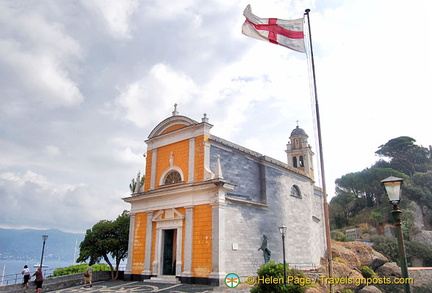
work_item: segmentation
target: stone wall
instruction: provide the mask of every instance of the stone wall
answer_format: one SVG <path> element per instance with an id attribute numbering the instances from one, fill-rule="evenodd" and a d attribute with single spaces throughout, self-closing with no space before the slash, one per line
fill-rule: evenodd
<path id="1" fill-rule="evenodd" d="M 42 288 L 44 292 L 49 291 L 62 289 L 80 285 L 83 284 L 84 277 L 82 272 L 77 274 L 67 275 L 66 276 L 52 277 L 47 278 L 44 280 Z M 6 292 L 10 293 L 19 292 L 23 292 L 22 284 L 12 284 L 14 285 L 0 286 L 0 292 Z M 105 281 L 111 278 L 111 271 L 105 271 L 103 272 L 93 272 L 93 282 L 101 281 Z M 36 286 L 33 278 L 29 283 L 29 287 L 28 292 L 35 292 Z"/>
<path id="2" fill-rule="evenodd" d="M 267 235 L 269 243 L 268 248 L 272 251 L 271 260 L 277 262 L 283 262 L 282 241 L 278 228 L 282 224 L 287 226 L 287 235 L 285 240 L 286 252 L 286 261 L 293 267 L 304 269 L 310 269 L 319 265 L 324 252 L 325 243 L 324 224 L 322 205 L 322 197 L 319 192 L 315 192 L 313 181 L 308 177 L 290 170 L 254 153 L 244 153 L 237 149 L 226 149 L 222 146 L 211 146 L 211 167 L 213 171 L 216 167 L 216 158 L 219 154 L 224 179 L 229 183 L 236 185 L 235 189 L 227 194 L 224 219 L 225 235 L 220 235 L 224 241 L 223 258 L 225 262 L 224 268 L 227 273 L 235 273 L 241 276 L 255 275 L 258 268 L 264 263 L 263 252 L 258 250 L 262 243 L 263 235 Z M 291 191 L 295 185 L 300 192 L 300 196 L 292 196 Z"/>
<path id="3" fill-rule="evenodd" d="M 236 184 L 236 189 L 230 192 L 230 193 L 236 196 L 255 202 L 262 202 L 260 192 L 261 192 L 260 165 L 255 157 L 251 156 L 247 156 L 239 151 L 224 149 L 212 145 L 210 153 L 210 166 L 211 170 L 216 170 L 217 166 L 217 156 L 220 156 L 220 161 L 224 179 L 230 183 Z"/>

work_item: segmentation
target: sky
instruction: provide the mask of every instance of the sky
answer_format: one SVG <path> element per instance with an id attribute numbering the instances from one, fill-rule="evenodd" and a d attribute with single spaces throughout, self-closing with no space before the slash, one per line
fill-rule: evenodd
<path id="1" fill-rule="evenodd" d="M 291 132 L 298 124 L 309 136 L 309 142 L 318 157 L 316 127 L 308 55 L 242 35 L 243 11 L 249 3 L 257 16 L 287 19 L 302 18 L 305 9 L 309 8 L 316 73 L 317 91 L 320 110 L 326 184 L 330 199 L 334 194 L 334 181 L 347 173 L 360 171 L 378 161 L 375 151 L 389 140 L 401 136 L 409 136 L 425 148 L 432 144 L 432 46 L 432 24 L 428 12 L 432 6 L 428 1 L 368 0 L 295 1 L 221 0 L 196 1 L 134 0 L 111 1 L 107 0 L 53 1 L 2 0 L 0 7 L 0 228 L 59 229 L 70 232 L 85 232 L 101 219 L 112 220 L 131 207 L 121 199 L 130 195 L 129 184 L 139 171 L 144 172 L 145 140 L 156 125 L 171 115 L 175 103 L 180 114 L 201 122 L 204 112 L 213 126 L 210 133 L 286 163 L 286 146 Z"/>

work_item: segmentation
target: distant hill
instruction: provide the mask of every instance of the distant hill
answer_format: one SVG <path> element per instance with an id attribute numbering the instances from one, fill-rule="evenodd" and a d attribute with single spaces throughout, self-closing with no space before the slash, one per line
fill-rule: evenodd
<path id="1" fill-rule="evenodd" d="M 56 229 L 44 230 L 40 230 L 24 229 L 20 230 L 12 229 L 0 229 L 0 259 L 27 260 L 33 260 L 40 261 L 43 242 L 42 237 L 44 234 L 48 235 L 45 246 L 44 260 L 67 261 L 73 260 L 75 248 L 76 248 L 76 258 L 79 254 L 79 245 L 84 238 L 85 234 L 67 233 Z"/>

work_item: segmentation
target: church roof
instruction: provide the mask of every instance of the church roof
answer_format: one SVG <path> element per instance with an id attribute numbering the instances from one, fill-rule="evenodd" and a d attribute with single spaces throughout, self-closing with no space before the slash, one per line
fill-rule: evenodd
<path id="1" fill-rule="evenodd" d="M 290 136 L 292 137 L 293 136 L 304 136 L 308 137 L 308 136 L 305 131 L 301 128 L 300 129 L 298 125 L 293 131 L 292 131 Z"/>

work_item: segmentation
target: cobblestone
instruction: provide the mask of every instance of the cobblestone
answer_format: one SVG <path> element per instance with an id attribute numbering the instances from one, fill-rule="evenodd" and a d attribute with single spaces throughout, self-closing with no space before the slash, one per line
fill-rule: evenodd
<path id="1" fill-rule="evenodd" d="M 124 293 L 140 292 L 183 293 L 208 293 L 213 292 L 226 293 L 244 293 L 249 292 L 249 288 L 244 287 L 228 288 L 224 286 L 216 287 L 204 285 L 186 284 L 169 284 L 161 283 L 141 282 L 108 281 L 102 282 L 93 283 L 93 286 L 84 288 L 83 285 L 52 291 L 45 291 L 45 292 L 68 293 L 78 292 L 93 293 L 107 293 L 111 292 Z"/>

